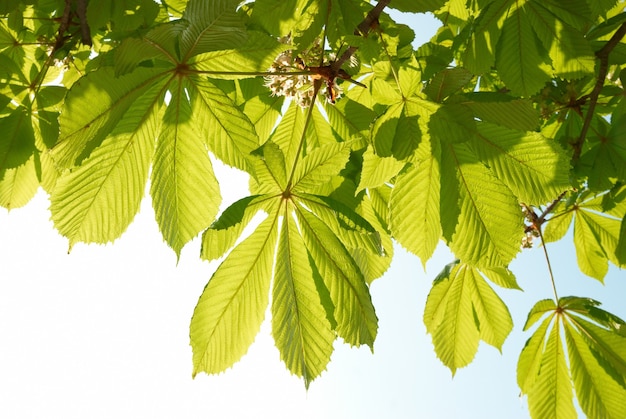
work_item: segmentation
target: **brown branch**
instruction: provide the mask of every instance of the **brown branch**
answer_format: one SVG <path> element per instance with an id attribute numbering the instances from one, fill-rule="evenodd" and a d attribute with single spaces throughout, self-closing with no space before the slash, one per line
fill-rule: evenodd
<path id="1" fill-rule="evenodd" d="M 360 36 L 367 37 L 372 28 L 377 26 L 380 15 L 384 9 L 390 2 L 392 0 L 379 0 L 375 7 L 369 11 L 367 15 L 361 23 L 357 27 L 354 32 L 355 35 Z M 340 58 L 331 64 L 331 68 L 336 74 L 341 67 L 356 51 L 359 48 L 355 46 L 350 46 L 342 55 Z"/>
<path id="2" fill-rule="evenodd" d="M 623 23 L 613 35 L 609 41 L 598 51 L 596 52 L 596 56 L 599 61 L 599 66 L 597 80 L 593 90 L 589 96 L 589 108 L 582 127 L 580 135 L 576 142 L 572 144 L 574 151 L 572 158 L 573 162 L 578 161 L 582 151 L 582 147 L 590 127 L 601 91 L 604 86 L 606 77 L 608 72 L 609 62 L 609 56 L 612 51 L 621 41 L 626 34 L 626 23 Z"/>
<path id="3" fill-rule="evenodd" d="M 76 13 L 79 19 L 80 23 L 82 42 L 85 45 L 92 46 L 92 40 L 90 30 L 87 19 L 87 0 L 77 0 L 77 4 Z"/>
<path id="4" fill-rule="evenodd" d="M 68 30 L 70 26 L 71 22 L 71 0 L 65 0 L 65 5 L 63 13 L 61 17 L 59 28 L 57 34 L 55 43 L 52 51 L 50 55 L 52 56 L 57 51 L 62 48 L 66 40 L 65 34 Z"/>

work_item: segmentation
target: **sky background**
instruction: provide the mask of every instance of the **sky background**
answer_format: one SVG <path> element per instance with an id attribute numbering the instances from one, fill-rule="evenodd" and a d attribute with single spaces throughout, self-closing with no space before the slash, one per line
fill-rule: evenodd
<path id="1" fill-rule="evenodd" d="M 68 241 L 57 234 L 49 220 L 48 199 L 42 191 L 24 208 L 12 211 L 0 210 L 0 418 L 242 418 L 261 417 L 284 418 L 528 418 L 526 399 L 520 398 L 515 376 L 517 358 L 529 334 L 521 331 L 527 313 L 537 300 L 553 297 L 543 252 L 538 248 L 523 252 L 510 266 L 525 292 L 496 289 L 510 309 L 516 326 L 501 351 L 481 343 L 476 359 L 469 367 L 459 370 L 454 378 L 436 357 L 422 321 L 423 309 L 433 278 L 453 258 L 442 245 L 424 270 L 419 260 L 398 247 L 390 270 L 370 287 L 379 320 L 379 331 L 373 355 L 367 348 L 354 349 L 338 341 L 329 368 L 306 391 L 303 382 L 287 372 L 271 339 L 268 316 L 249 353 L 228 372 L 215 376 L 199 375 L 193 381 L 188 326 L 196 301 L 217 265 L 199 260 L 200 241 L 196 239 L 185 248 L 177 266 L 175 254 L 163 242 L 155 221 L 149 197 L 144 200 L 140 213 L 126 233 L 111 246 L 77 244 L 68 255 Z M 570 234 L 564 241 L 549 246 L 559 294 L 591 297 L 602 301 L 605 309 L 625 318 L 626 276 L 612 266 L 604 285 L 579 273 Z M 246 194 L 246 179 L 234 171 L 217 173 L 222 180 L 225 205 Z M 435 30 L 422 20 L 411 20 L 411 24 L 423 43 Z"/>

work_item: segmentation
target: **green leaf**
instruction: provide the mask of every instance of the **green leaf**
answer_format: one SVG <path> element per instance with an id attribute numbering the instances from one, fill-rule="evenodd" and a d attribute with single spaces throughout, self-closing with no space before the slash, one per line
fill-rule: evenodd
<path id="1" fill-rule="evenodd" d="M 618 243 L 616 249 L 616 256 L 620 266 L 626 265 L 626 217 L 622 219 L 619 235 Z"/>
<path id="2" fill-rule="evenodd" d="M 538 49 L 538 44 L 530 22 L 522 10 L 518 9 L 509 15 L 503 26 L 497 48 L 496 65 L 502 80 L 513 93 L 528 96 L 537 92 L 550 78 L 550 68 L 545 62 L 543 52 Z"/>
<path id="3" fill-rule="evenodd" d="M 294 218 L 286 211 L 283 221 L 277 254 L 272 296 L 272 333 L 281 354 L 281 358 L 292 373 L 303 378 L 307 387 L 311 381 L 321 374 L 330 360 L 333 349 L 334 334 L 317 290 L 311 266 L 307 262 L 307 251 L 303 240 L 298 231 Z"/>
<path id="4" fill-rule="evenodd" d="M 305 194 L 297 196 L 297 200 L 312 211 L 317 217 L 325 223 L 342 242 L 348 250 L 359 249 L 374 255 L 382 255 L 384 250 L 381 246 L 381 240 L 379 232 L 364 218 L 346 205 L 329 197 Z"/>
<path id="5" fill-rule="evenodd" d="M 105 67 L 96 71 L 89 73 L 74 84 L 68 93 L 59 120 L 61 128 L 59 140 L 51 151 L 56 163 L 62 167 L 70 167 L 79 162 L 89 155 L 93 149 L 102 143 L 123 117 L 132 104 L 151 86 L 158 82 L 162 75 L 157 70 L 141 68 L 129 74 L 119 77 L 115 77 L 112 69 Z"/>
<path id="6" fill-rule="evenodd" d="M 481 271 L 487 279 L 499 286 L 510 289 L 522 290 L 518 284 L 514 274 L 506 267 L 487 267 L 481 269 Z"/>
<path id="7" fill-rule="evenodd" d="M 545 299 L 537 302 L 533 307 L 529 313 L 523 330 L 527 330 L 531 327 L 540 319 L 547 313 L 553 312 L 558 308 L 554 300 L 549 299 Z"/>
<path id="8" fill-rule="evenodd" d="M 258 137 L 252 124 L 247 116 L 237 108 L 230 98 L 220 89 L 208 80 L 194 77 L 188 87 L 192 105 L 192 113 L 197 120 L 193 121 L 211 151 L 221 160 L 227 164 L 249 172 L 251 168 L 249 157 L 250 153 L 260 145 Z M 178 92 L 179 95 L 185 92 Z"/>
<path id="9" fill-rule="evenodd" d="M 618 243 L 620 226 L 621 220 L 610 218 L 600 214 L 579 208 L 576 212 L 574 226 L 574 243 L 576 247 L 576 253 L 579 267 L 583 273 L 596 279 L 602 281 L 608 270 L 608 261 L 619 264 L 615 252 Z"/>
<path id="10" fill-rule="evenodd" d="M 543 311 L 541 317 L 547 312 L 551 310 L 552 314 L 545 319 L 533 334 L 527 341 L 519 356 L 517 367 L 517 382 L 522 392 L 528 394 L 536 382 L 541 368 L 542 355 L 545 345 L 545 336 L 554 318 L 555 309 L 550 310 L 544 307 L 548 310 Z M 545 303 L 541 301 L 534 306 L 545 305 Z M 529 312 L 529 318 L 532 316 Z"/>
<path id="11" fill-rule="evenodd" d="M 574 211 L 567 211 L 569 212 L 561 213 L 557 214 L 549 219 L 544 232 L 543 233 L 543 238 L 546 243 L 550 242 L 554 242 L 559 240 L 564 237 L 569 229 L 570 225 L 574 215 Z"/>
<path id="12" fill-rule="evenodd" d="M 572 385 L 565 357 L 561 334 L 561 323 L 558 316 L 550 332 L 545 347 L 538 355 L 541 359 L 539 369 L 536 377 L 530 388 L 524 391 L 528 396 L 528 404 L 532 418 L 578 418 L 573 404 Z"/>
<path id="13" fill-rule="evenodd" d="M 51 197 L 51 207 L 52 219 L 59 232 L 70 240 L 70 249 L 76 241 L 106 243 L 116 239 L 125 231 L 137 212 L 144 193 L 150 165 L 154 151 L 156 136 L 160 125 L 158 108 L 160 104 L 163 83 L 158 83 L 132 104 L 125 114 L 123 119 L 94 152 L 76 169 L 60 177 Z"/>
<path id="14" fill-rule="evenodd" d="M 214 260 L 219 258 L 230 249 L 241 235 L 244 229 L 250 222 L 255 214 L 259 211 L 264 197 L 261 195 L 253 195 L 241 199 L 230 205 L 210 227 L 203 233 L 200 257 L 209 261 Z"/>
<path id="15" fill-rule="evenodd" d="M 595 57 L 589 43 L 582 33 L 556 17 L 538 1 L 525 2 L 522 7 L 529 21 L 541 42 L 547 49 L 555 71 L 558 76 L 566 78 L 577 78 L 594 73 Z"/>
<path id="16" fill-rule="evenodd" d="M 457 369 L 467 365 L 472 361 L 478 348 L 478 343 L 480 339 L 500 350 L 513 325 L 510 314 L 506 306 L 475 268 L 461 263 L 438 276 L 428 297 L 424 313 L 424 321 L 428 331 L 433 337 L 433 341 L 437 355 L 454 374 Z"/>
<path id="17" fill-rule="evenodd" d="M 261 185 L 267 187 L 267 191 L 278 190 L 283 191 L 287 189 L 287 176 L 284 156 L 280 148 L 275 144 L 269 141 L 252 153 L 260 157 L 261 163 L 256 165 L 255 173 L 257 182 Z"/>
<path id="18" fill-rule="evenodd" d="M 37 176 L 35 160 L 35 155 L 33 155 L 23 164 L 14 168 L 6 169 L 0 176 L 0 206 L 9 209 L 20 208 L 28 203 L 35 195 L 39 186 L 39 181 Z"/>
<path id="19" fill-rule="evenodd" d="M 268 304 L 269 292 L 277 235 L 277 214 L 274 213 L 260 224 L 253 234 L 235 248 L 216 270 L 203 292 L 195 308 L 190 324 L 190 339 L 193 352 L 193 376 L 200 372 L 205 372 L 210 374 L 222 372 L 239 360 L 248 350 L 260 328 Z"/>
<path id="20" fill-rule="evenodd" d="M 349 158 L 350 148 L 347 143 L 333 143 L 317 148 L 299 162 L 295 169 L 292 182 L 294 192 L 309 192 L 315 188 L 328 182 L 340 172 L 345 166 Z"/>
<path id="21" fill-rule="evenodd" d="M 229 79 L 247 77 L 252 77 L 255 75 L 245 73 L 263 72 L 267 72 L 275 59 L 279 54 L 289 48 L 288 45 L 280 43 L 274 38 L 260 32 L 256 32 L 248 31 L 247 39 L 246 43 L 234 49 L 224 49 L 203 53 L 192 58 L 190 64 L 195 69 L 201 71 L 213 78 L 224 78 Z"/>
<path id="22" fill-rule="evenodd" d="M 296 155 L 301 151 L 299 145 L 303 139 L 303 135 L 305 128 L 305 121 L 308 119 L 305 111 L 293 101 L 280 120 L 275 130 L 271 135 L 270 140 L 279 146 L 285 155 L 287 167 L 293 167 L 295 161 L 297 160 Z"/>
<path id="23" fill-rule="evenodd" d="M 531 101 L 526 99 L 516 99 L 512 97 L 498 93 L 478 92 L 473 93 L 462 96 L 468 100 L 458 102 L 470 108 L 476 117 L 483 121 L 493 123 L 504 127 L 522 131 L 532 131 L 536 130 L 539 124 L 539 116 Z"/>
<path id="24" fill-rule="evenodd" d="M 495 61 L 496 49 L 502 31 L 500 27 L 501 23 L 513 0 L 496 0 L 486 5 L 481 11 L 475 22 L 474 30 L 469 40 L 462 57 L 463 65 L 474 74 L 480 75 L 491 70 Z"/>
<path id="25" fill-rule="evenodd" d="M 247 36 L 242 18 L 236 11 L 240 0 L 213 0 L 208 2 L 201 0 L 190 0 L 182 17 L 190 23 L 182 33 L 180 39 L 180 51 L 184 61 L 193 56 L 202 53 L 211 51 L 235 48 L 244 44 Z"/>
<path id="26" fill-rule="evenodd" d="M 405 248 L 420 257 L 423 265 L 432 256 L 442 234 L 440 215 L 440 198 L 441 190 L 440 167 L 440 157 L 441 151 L 438 142 L 423 139 L 417 151 L 419 158 L 414 167 L 399 175 L 392 190 L 389 206 L 390 210 L 390 228 L 395 239 Z"/>
<path id="27" fill-rule="evenodd" d="M 337 323 L 336 331 L 348 344 L 355 345 L 367 344 L 371 349 L 377 333 L 378 323 L 367 285 L 358 267 L 344 246 L 330 229 L 317 216 L 302 208 L 297 208 L 298 219 L 307 248 L 330 293 L 331 298 L 335 306 L 334 316 Z"/>
<path id="28" fill-rule="evenodd" d="M 559 145 L 538 133 L 524 132 L 510 129 L 485 122 L 477 124 L 478 132 L 471 143 L 472 148 L 476 151 L 481 160 L 488 164 L 493 173 L 515 194 L 520 201 L 530 205 L 540 205 L 553 200 L 558 195 L 569 187 L 569 160 L 561 150 Z"/>
<path id="29" fill-rule="evenodd" d="M 197 122 L 192 119 L 192 107 L 185 94 L 186 83 L 179 81 L 171 84 L 172 97 L 164 116 L 163 126 L 158 139 L 151 179 L 151 192 L 156 219 L 165 240 L 179 257 L 182 247 L 201 231 L 207 228 L 217 213 L 221 199 L 217 180 L 213 172 L 212 165 L 204 140 L 204 132 L 198 132 Z"/>
<path id="30" fill-rule="evenodd" d="M 451 234 L 444 229 L 444 234 L 456 256 L 477 267 L 506 266 L 519 251 L 519 238 L 523 230 L 521 213 L 516 199 L 509 189 L 491 172 L 477 160 L 464 143 L 446 146 L 442 151 L 442 156 L 456 167 L 459 195 L 459 211 L 455 231 Z M 454 221 L 454 215 L 442 212 L 442 223 L 446 224 Z M 454 176 L 446 171 L 441 176 Z"/>
<path id="31" fill-rule="evenodd" d="M 479 326 L 475 319 L 472 304 L 472 295 L 476 292 L 474 279 L 466 275 L 466 267 L 457 265 L 449 272 L 449 276 L 440 277 L 435 281 L 427 299 L 423 317 L 428 333 L 432 335 L 435 351 L 439 359 L 455 374 L 456 370 L 469 364 L 473 359 L 477 351 L 480 338 Z"/>
<path id="32" fill-rule="evenodd" d="M 622 387 L 605 372 L 580 332 L 565 322 L 565 331 L 573 381 L 576 390 L 576 394 L 582 409 L 588 417 L 619 418 L 626 417 L 626 389 Z M 626 347 L 626 340 L 622 339 L 622 346 Z"/>
<path id="33" fill-rule="evenodd" d="M 466 69 L 459 67 L 453 67 L 455 68 L 445 69 L 435 75 L 430 81 L 423 91 L 430 99 L 436 102 L 441 102 L 447 97 L 466 86 L 473 79 L 473 74 Z"/>
<path id="34" fill-rule="evenodd" d="M 377 156 L 384 157 L 388 157 L 392 156 L 399 160 L 408 159 L 417 147 L 422 137 L 422 132 L 418 122 L 419 116 L 422 110 L 417 102 L 407 100 L 406 102 L 402 102 L 391 106 L 383 115 L 376 120 L 372 128 L 372 134 L 374 149 Z"/>
<path id="35" fill-rule="evenodd" d="M 16 168 L 26 163 L 31 157 L 35 149 L 35 139 L 32 124 L 31 126 L 30 116 L 24 107 L 18 107 L 7 116 L 0 119 L 0 131 L 3 137 L 0 141 L 0 178 L 6 169 Z"/>
<path id="36" fill-rule="evenodd" d="M 367 188 L 374 188 L 380 186 L 389 181 L 398 174 L 405 164 L 402 162 L 397 160 L 393 157 L 380 157 L 375 154 L 372 147 L 368 147 L 363 156 L 363 167 L 357 192 Z"/>

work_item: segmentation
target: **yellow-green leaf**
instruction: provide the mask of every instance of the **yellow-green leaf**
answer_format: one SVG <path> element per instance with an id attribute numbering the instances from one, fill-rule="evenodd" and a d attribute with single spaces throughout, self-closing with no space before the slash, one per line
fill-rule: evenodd
<path id="1" fill-rule="evenodd" d="M 203 292 L 194 311 L 190 327 L 190 338 L 193 351 L 193 376 L 200 372 L 212 374 L 221 372 L 230 367 L 246 353 L 259 330 L 267 309 L 277 235 L 277 214 L 274 213 L 260 224 L 253 234 L 235 248 L 216 270 Z"/>
<path id="2" fill-rule="evenodd" d="M 306 386 L 323 371 L 330 360 L 335 336 L 328 319 L 317 288 L 325 285 L 317 283 L 308 260 L 307 250 L 292 215 L 287 210 L 283 219 L 277 253 L 272 295 L 272 334 L 281 354 L 281 358 L 292 373 L 303 378 Z"/>

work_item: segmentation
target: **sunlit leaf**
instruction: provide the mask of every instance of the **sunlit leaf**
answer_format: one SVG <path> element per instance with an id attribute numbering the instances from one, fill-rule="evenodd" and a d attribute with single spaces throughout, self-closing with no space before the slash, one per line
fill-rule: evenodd
<path id="1" fill-rule="evenodd" d="M 185 94 L 185 84 L 177 83 L 172 86 L 173 92 L 172 98 L 164 116 L 163 125 L 158 138 L 151 178 L 151 192 L 156 219 L 165 240 L 178 256 L 184 245 L 209 226 L 217 213 L 221 199 L 219 187 L 212 168 L 212 164 L 203 137 L 203 133 L 192 119 L 192 107 Z"/>
<path id="2" fill-rule="evenodd" d="M 539 205 L 549 202 L 569 187 L 569 163 L 568 159 L 555 143 L 547 139 L 540 134 L 513 130 L 485 122 L 477 125 L 478 133 L 471 143 L 472 147 L 500 180 L 507 185 L 520 201 L 530 205 Z"/>
<path id="3" fill-rule="evenodd" d="M 313 259 L 317 268 L 325 283 L 335 307 L 334 316 L 337 322 L 337 333 L 348 343 L 352 345 L 359 345 L 366 344 L 372 348 L 377 333 L 378 323 L 367 285 L 355 262 L 342 244 L 331 230 L 318 218 L 306 210 L 300 208 L 297 212 L 299 221 L 307 248 Z"/>
<path id="4" fill-rule="evenodd" d="M 66 173 L 59 179 L 51 197 L 51 207 L 52 219 L 60 233 L 69 239 L 70 246 L 79 241 L 85 242 L 106 243 L 114 240 L 122 234 L 133 219 L 144 195 L 148 172 L 154 151 L 156 137 L 160 124 L 158 109 L 161 98 L 162 83 L 155 85 L 143 96 L 132 104 L 125 114 L 123 119 L 103 142 L 77 169 Z"/>
<path id="5" fill-rule="evenodd" d="M 446 237 L 452 250 L 463 260 L 478 267 L 491 266 L 506 266 L 519 251 L 519 235 L 523 232 L 521 212 L 518 203 L 511 191 L 483 165 L 475 162 L 475 159 L 463 143 L 445 148 L 445 159 L 455 166 L 458 178 L 459 204 L 458 222 L 452 235 Z M 442 223 L 447 223 L 451 221 L 442 218 Z M 450 173 L 444 172 L 447 177 Z"/>
<path id="6" fill-rule="evenodd" d="M 138 69 L 134 72 L 117 78 L 111 69 L 106 67 L 98 71 L 90 73 L 75 83 L 67 96 L 59 120 L 61 128 L 59 140 L 52 150 L 55 161 L 59 166 L 68 167 L 79 162 L 89 155 L 94 148 L 101 144 L 104 139 L 117 125 L 135 100 L 162 77 L 159 71 L 151 69 Z"/>
<path id="7" fill-rule="evenodd" d="M 0 177 L 0 206 L 9 209 L 18 208 L 27 204 L 34 196 L 39 186 L 39 181 L 37 177 L 35 161 L 35 155 L 33 155 L 25 163 L 17 167 L 5 170 Z"/>
<path id="8" fill-rule="evenodd" d="M 259 225 L 253 234 L 235 248 L 213 274 L 202 294 L 194 311 L 190 327 L 190 336 L 193 353 L 193 376 L 200 372 L 219 373 L 230 367 L 246 353 L 259 330 L 268 304 L 269 292 L 277 235 L 277 214 L 274 213 Z"/>
<path id="9" fill-rule="evenodd" d="M 395 239 L 404 247 L 421 258 L 423 266 L 433 253 L 441 237 L 440 204 L 441 185 L 440 174 L 440 147 L 437 141 L 428 142 L 423 140 L 418 148 L 419 159 L 414 167 L 399 175 L 392 191 L 389 204 L 390 212 L 390 228 Z"/>
<path id="10" fill-rule="evenodd" d="M 288 212 L 284 217 L 278 246 L 272 296 L 272 332 L 283 361 L 291 372 L 304 379 L 306 386 L 325 369 L 332 353 L 335 336 L 320 299 L 321 295 L 316 288 L 323 285 L 316 282 L 311 267 L 307 261 L 307 251 L 303 240 L 298 231 L 294 218 Z"/>

